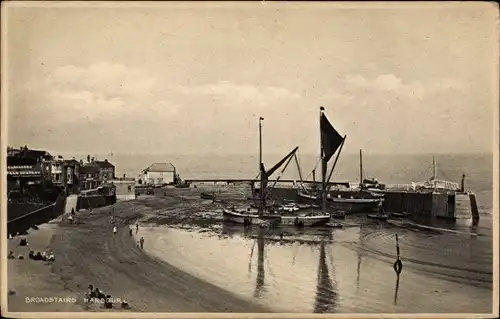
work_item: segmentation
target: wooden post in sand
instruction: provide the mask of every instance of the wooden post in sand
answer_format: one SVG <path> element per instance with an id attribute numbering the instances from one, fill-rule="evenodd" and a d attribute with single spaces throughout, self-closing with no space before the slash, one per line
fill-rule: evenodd
<path id="1" fill-rule="evenodd" d="M 394 269 L 399 278 L 399 276 L 402 270 L 403 265 L 400 259 L 400 251 L 398 238 L 398 234 L 396 234 L 396 244 L 397 258 L 393 266 Z"/>

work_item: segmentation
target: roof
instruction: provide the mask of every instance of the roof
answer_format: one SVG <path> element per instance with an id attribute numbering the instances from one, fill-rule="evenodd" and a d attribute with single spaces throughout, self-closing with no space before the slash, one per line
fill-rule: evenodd
<path id="1" fill-rule="evenodd" d="M 63 161 L 67 164 L 73 165 L 71 164 L 76 165 L 80 164 L 80 162 L 75 159 L 70 159 L 69 160 L 65 160 Z"/>
<path id="2" fill-rule="evenodd" d="M 144 173 L 149 172 L 173 172 L 175 171 L 175 167 L 170 163 L 155 163 L 143 170 Z"/>
<path id="3" fill-rule="evenodd" d="M 37 150 L 25 148 L 18 149 L 10 148 L 7 152 L 8 156 L 29 157 L 35 158 L 39 158 L 41 157 L 45 159 L 49 159 L 53 158 L 51 154 L 49 152 L 42 150 Z"/>
<path id="4" fill-rule="evenodd" d="M 95 160 L 97 161 L 92 162 L 100 168 L 114 168 L 115 166 L 106 160 L 102 161 L 99 161 Z"/>
<path id="5" fill-rule="evenodd" d="M 81 167 L 80 172 L 84 174 L 91 173 L 98 173 L 99 171 L 99 167 L 91 163 L 88 163 Z"/>

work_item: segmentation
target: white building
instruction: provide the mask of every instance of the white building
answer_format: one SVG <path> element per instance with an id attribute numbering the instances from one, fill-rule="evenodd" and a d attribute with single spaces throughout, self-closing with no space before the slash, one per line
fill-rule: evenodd
<path id="1" fill-rule="evenodd" d="M 61 156 L 57 156 L 59 157 L 53 161 L 52 161 L 50 169 L 52 177 L 52 182 L 56 184 L 62 184 L 64 180 L 63 171 L 64 171 L 63 166 L 63 159 Z"/>
<path id="2" fill-rule="evenodd" d="M 173 183 L 175 179 L 176 171 L 174 166 L 170 163 L 155 163 L 150 166 L 142 171 L 143 175 L 144 184 L 149 185 L 160 185 Z"/>

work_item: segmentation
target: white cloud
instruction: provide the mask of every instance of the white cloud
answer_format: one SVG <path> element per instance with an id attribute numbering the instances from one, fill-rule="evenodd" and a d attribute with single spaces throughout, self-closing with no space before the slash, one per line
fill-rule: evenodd
<path id="1" fill-rule="evenodd" d="M 345 83 L 353 88 L 358 88 L 375 93 L 386 92 L 393 94 L 399 97 L 403 97 L 413 99 L 421 99 L 426 95 L 426 91 L 421 83 L 417 81 L 414 81 L 410 83 L 404 83 L 403 80 L 392 74 L 384 74 L 372 79 L 367 79 L 360 75 L 347 75 L 345 79 Z"/>
<path id="2" fill-rule="evenodd" d="M 101 119 L 112 116 L 118 117 L 139 116 L 146 118 L 149 114 L 151 119 L 161 119 L 175 114 L 179 106 L 169 103 L 158 86 L 156 79 L 143 70 L 136 68 L 131 68 L 124 65 L 101 62 L 85 67 L 79 67 L 72 65 L 68 65 L 57 68 L 42 79 L 34 78 L 26 84 L 26 89 L 32 102 L 42 109 L 42 113 L 51 114 L 51 119 L 63 122 L 73 122 L 85 117 L 90 120 Z"/>
<path id="3" fill-rule="evenodd" d="M 357 74 L 346 75 L 344 80 L 346 92 L 356 92 L 354 94 L 359 94 L 359 90 L 374 95 L 383 93 L 399 99 L 422 100 L 435 93 L 447 90 L 456 90 L 465 88 L 465 84 L 457 79 L 445 78 L 422 82 L 418 81 L 406 82 L 392 74 L 383 74 L 371 79 L 368 79 L 361 75 Z"/>
<path id="4" fill-rule="evenodd" d="M 300 97 L 300 94 L 290 92 L 290 91 L 284 88 L 274 87 L 262 87 L 246 84 L 237 84 L 227 81 L 219 81 L 217 83 L 188 88 L 187 87 L 179 88 L 179 91 L 185 94 L 192 94 L 211 95 L 216 97 L 223 98 L 239 103 L 245 103 L 249 102 L 262 106 L 271 104 L 278 101 L 294 100 Z"/>

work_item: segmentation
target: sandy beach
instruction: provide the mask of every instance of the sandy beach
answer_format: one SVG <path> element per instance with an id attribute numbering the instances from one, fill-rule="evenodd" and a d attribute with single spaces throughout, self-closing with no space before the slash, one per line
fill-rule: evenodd
<path id="1" fill-rule="evenodd" d="M 18 237 L 9 242 L 9 249 L 26 257 L 29 250 L 42 251 L 47 247 L 54 251 L 57 260 L 50 264 L 31 260 L 9 260 L 9 289 L 17 292 L 9 297 L 9 312 L 36 311 L 233 312 L 339 312 L 350 313 L 411 312 L 416 313 L 429 306 L 437 312 L 486 312 L 491 306 L 491 227 L 487 225 L 475 230 L 482 235 L 473 237 L 446 232 L 425 232 L 374 223 L 352 216 L 349 220 L 368 224 L 334 231 L 320 228 L 304 231 L 284 229 L 284 239 L 270 232 L 260 237 L 256 229 L 244 231 L 240 227 L 222 224 L 219 211 L 222 204 L 200 199 L 198 192 L 192 189 L 169 189 L 156 192 L 156 196 L 141 195 L 138 199 L 120 202 L 112 206 L 76 212 L 78 224 L 72 225 L 61 218 L 28 233 L 29 247 L 17 247 Z M 118 302 L 111 311 L 101 305 L 84 303 L 84 295 L 89 284 L 93 284 L 116 300 L 127 300 L 132 310 L 121 309 Z M 393 234 L 399 232 L 405 268 L 400 285 L 396 285 L 392 265 L 394 254 Z M 51 297 L 72 298 L 73 302 L 27 303 L 26 297 Z M 227 202 L 238 204 L 245 201 L 244 197 L 232 193 Z M 143 235 L 145 239 L 144 250 L 138 248 L 137 241 Z M 113 235 L 113 226 L 117 226 L 118 232 Z M 319 242 L 325 243 L 323 252 Z M 139 232 L 134 231 L 138 222 Z"/>
<path id="2" fill-rule="evenodd" d="M 129 235 L 129 225 L 142 216 L 140 201 L 124 201 L 113 206 L 87 211 L 77 212 L 78 225 L 71 225 L 60 219 L 41 226 L 39 230 L 31 230 L 27 238 L 29 247 L 17 247 L 19 239 L 15 238 L 9 242 L 9 249 L 17 254 L 21 253 L 27 258 L 23 260 L 8 260 L 9 290 L 15 291 L 14 295 L 9 296 L 9 312 L 39 311 L 99 311 L 104 310 L 100 304 L 89 305 L 84 303 L 84 295 L 89 284 L 92 284 L 114 298 L 127 300 L 131 307 L 131 311 L 166 312 L 269 312 L 264 308 L 242 300 L 231 294 L 209 283 L 194 277 L 164 262 L 149 256 L 138 247 L 133 237 Z M 56 259 L 52 264 L 27 259 L 28 250 L 42 251 L 49 246 L 55 253 Z M 26 303 L 26 297 L 52 297 L 73 298 L 74 302 L 34 303 Z M 117 235 L 113 235 L 112 224 L 119 228 Z M 113 311 L 122 311 L 116 303 Z"/>

